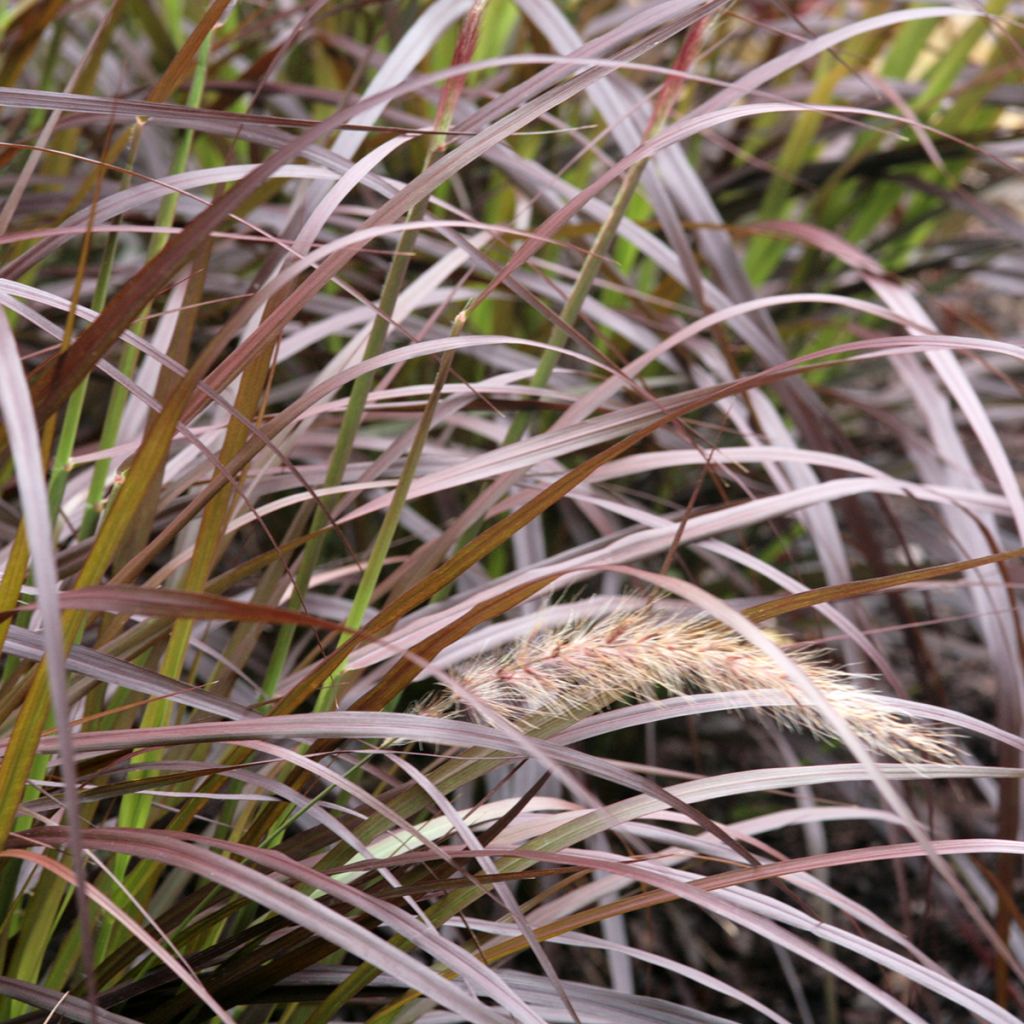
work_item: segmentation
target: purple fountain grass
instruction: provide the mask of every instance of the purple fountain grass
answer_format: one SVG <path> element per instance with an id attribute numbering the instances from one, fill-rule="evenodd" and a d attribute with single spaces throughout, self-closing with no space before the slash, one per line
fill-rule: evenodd
<path id="1" fill-rule="evenodd" d="M 760 649 L 711 618 L 673 619 L 646 608 L 568 625 L 534 635 L 496 655 L 471 661 L 449 673 L 458 685 L 422 702 L 415 711 L 431 717 L 483 717 L 490 711 L 528 731 L 554 721 L 579 720 L 614 703 L 650 700 L 661 690 L 677 697 L 689 692 L 726 693 L 761 689 L 778 691 L 792 700 L 792 704 L 759 710 L 787 728 L 803 729 L 825 739 L 836 736 L 820 709 L 811 703 L 785 670 Z M 874 692 L 855 684 L 852 673 L 826 665 L 819 654 L 797 650 L 788 657 L 871 751 L 904 762 L 955 760 L 956 748 L 942 732 L 895 713 Z M 766 636 L 781 647 L 787 639 L 768 630 Z"/>

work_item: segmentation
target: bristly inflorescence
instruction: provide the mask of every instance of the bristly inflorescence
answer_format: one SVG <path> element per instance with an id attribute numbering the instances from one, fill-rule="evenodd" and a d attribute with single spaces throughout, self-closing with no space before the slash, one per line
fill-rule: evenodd
<path id="1" fill-rule="evenodd" d="M 834 738 L 835 732 L 786 670 L 769 655 L 717 621 L 704 617 L 677 620 L 646 609 L 576 623 L 534 635 L 496 655 L 465 663 L 449 673 L 473 699 L 469 700 L 449 688 L 418 706 L 417 713 L 432 717 L 481 717 L 481 713 L 496 714 L 528 732 L 546 723 L 575 721 L 615 703 L 651 700 L 660 693 L 676 696 L 689 692 L 724 693 L 761 689 L 778 691 L 791 700 L 790 705 L 761 709 L 786 727 L 808 730 L 818 736 Z M 892 711 L 874 692 L 856 685 L 851 674 L 824 664 L 819 656 L 800 651 L 787 655 L 869 750 L 902 762 L 947 761 L 955 759 L 956 749 L 942 733 Z M 785 638 L 767 633 L 777 645 Z"/>

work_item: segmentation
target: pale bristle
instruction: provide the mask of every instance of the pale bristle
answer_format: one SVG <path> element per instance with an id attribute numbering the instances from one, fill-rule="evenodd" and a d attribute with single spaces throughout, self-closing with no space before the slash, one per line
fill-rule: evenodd
<path id="1" fill-rule="evenodd" d="M 574 624 L 535 635 L 497 655 L 464 664 L 449 673 L 474 700 L 464 701 L 450 689 L 422 703 L 415 712 L 432 717 L 468 717 L 478 708 L 497 715 L 527 731 L 551 722 L 575 721 L 615 703 L 649 700 L 661 692 L 676 696 L 689 692 L 725 693 L 757 689 L 777 690 L 794 700 L 792 705 L 761 710 L 787 727 L 806 729 L 818 736 L 834 737 L 834 731 L 786 672 L 767 654 L 718 622 L 707 618 L 673 619 L 644 609 Z M 891 711 L 873 692 L 857 686 L 849 673 L 827 666 L 814 654 L 799 652 L 789 655 L 832 708 L 869 749 L 903 762 L 950 761 L 957 753 L 943 734 Z M 785 638 L 767 633 L 777 645 Z"/>

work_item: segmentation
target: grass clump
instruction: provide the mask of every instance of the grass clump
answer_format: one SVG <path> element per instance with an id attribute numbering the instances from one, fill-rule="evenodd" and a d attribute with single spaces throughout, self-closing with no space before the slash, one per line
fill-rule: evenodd
<path id="1" fill-rule="evenodd" d="M 1020 32 L 1013 4 L 948 7 L 490 0 L 365 4 L 15 3 L 0 13 L 0 195 L 0 1020 L 276 1024 L 647 1020 L 1013 1022 L 1024 1014 L 1020 894 L 1021 622 L 1017 590 L 1024 520 L 1020 473 Z"/>

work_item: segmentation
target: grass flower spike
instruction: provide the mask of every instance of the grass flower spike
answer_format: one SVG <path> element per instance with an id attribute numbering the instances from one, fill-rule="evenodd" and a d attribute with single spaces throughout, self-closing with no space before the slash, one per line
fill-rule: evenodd
<path id="1" fill-rule="evenodd" d="M 553 721 L 578 720 L 613 703 L 652 700 L 660 691 L 676 696 L 691 692 L 726 693 L 758 689 L 776 690 L 792 698 L 793 704 L 763 711 L 787 728 L 805 729 L 821 737 L 835 738 L 821 713 L 795 685 L 789 675 L 762 651 L 716 621 L 705 617 L 676 620 L 644 609 L 573 624 L 535 635 L 497 655 L 468 662 L 451 673 L 474 699 L 466 702 L 451 688 L 419 705 L 417 713 L 439 717 L 477 716 L 484 708 L 528 730 Z M 870 750 L 903 762 L 952 761 L 956 751 L 941 733 L 891 711 L 874 692 L 854 684 L 852 674 L 828 666 L 814 653 L 794 652 L 789 656 Z M 784 637 L 768 633 L 775 643 L 785 643 Z"/>

